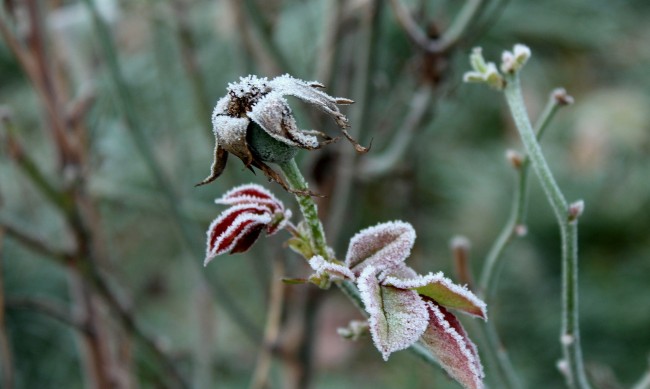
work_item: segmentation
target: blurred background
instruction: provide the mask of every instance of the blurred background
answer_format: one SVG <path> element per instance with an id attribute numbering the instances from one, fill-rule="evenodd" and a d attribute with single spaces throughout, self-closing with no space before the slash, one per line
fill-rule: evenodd
<path id="1" fill-rule="evenodd" d="M 280 186 L 248 171 L 232 157 L 223 176 L 210 185 L 194 188 L 209 172 L 214 144 L 209 115 L 216 100 L 225 94 L 228 83 L 248 74 L 273 77 L 284 73 L 325 84 L 330 95 L 350 97 L 357 103 L 342 109 L 351 121 L 353 135 L 373 150 L 359 157 L 345 140 L 298 157 L 314 191 L 328 195 L 318 203 L 330 243 L 342 259 L 350 237 L 362 228 L 395 218 L 413 223 L 419 235 L 409 264 L 421 272 L 442 270 L 457 281 L 449 241 L 459 233 L 471 240 L 470 262 L 477 279 L 488 251 L 506 221 L 513 200 L 516 173 L 504 157 L 507 149 L 522 150 L 501 94 L 485 87 L 460 83 L 472 47 L 481 45 L 487 58 L 497 61 L 502 51 L 521 41 L 534 51 L 521 79 L 532 120 L 539 116 L 553 88 L 564 86 L 577 102 L 558 111 L 541 144 L 569 201 L 584 199 L 587 208 L 580 222 L 580 307 L 584 357 L 596 388 L 629 388 L 650 370 L 650 85 L 650 5 L 647 1 L 553 0 L 384 1 L 380 0 L 45 0 L 3 1 L 0 22 L 0 351 L 2 388 L 179 388 L 458 388 L 441 370 L 432 368 L 407 351 L 397 353 L 385 364 L 367 336 L 356 342 L 340 339 L 335 329 L 362 317 L 338 290 L 322 291 L 312 285 L 283 285 L 280 278 L 306 277 L 310 272 L 302 260 L 283 246 L 287 233 L 261 240 L 249 253 L 219 257 L 203 269 L 205 229 L 223 209 L 211 201 L 233 186 L 253 181 L 273 190 L 298 217 L 297 203 Z M 526 237 L 514 241 L 505 251 L 489 312 L 525 388 L 562 388 L 564 380 L 555 367 L 560 355 L 560 239 L 554 216 L 533 175 L 531 180 Z M 334 122 L 291 99 L 299 125 L 338 135 Z M 482 353 L 489 385 L 499 387 L 492 364 Z M 480 351 L 484 341 L 471 320 L 465 322 Z"/>

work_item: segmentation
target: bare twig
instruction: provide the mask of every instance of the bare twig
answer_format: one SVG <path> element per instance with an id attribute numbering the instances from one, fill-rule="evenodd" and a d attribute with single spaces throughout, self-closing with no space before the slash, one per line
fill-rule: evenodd
<path id="1" fill-rule="evenodd" d="M 350 122 L 355 125 L 350 131 L 350 136 L 360 140 L 361 131 L 365 129 L 371 97 L 370 90 L 370 80 L 373 73 L 378 35 L 377 29 L 384 1 L 374 0 L 368 3 L 366 13 L 363 19 L 363 29 L 361 35 L 362 42 L 357 46 L 360 47 L 357 65 L 355 71 L 356 82 L 354 88 L 355 109 L 352 114 Z M 334 193 L 332 194 L 330 212 L 328 216 L 328 233 L 331 244 L 337 242 L 347 214 L 349 199 L 355 175 L 356 153 L 352 148 L 346 147 L 341 149 L 340 155 L 336 169 L 337 184 Z"/>
<path id="2" fill-rule="evenodd" d="M 13 389 L 15 384 L 15 376 L 14 372 L 13 355 L 6 329 L 5 315 L 7 303 L 6 303 L 4 283 L 4 270 L 3 265 L 4 255 L 4 244 L 5 230 L 0 226 L 0 361 L 2 376 L 2 380 L 0 381 L 6 389 Z"/>
<path id="3" fill-rule="evenodd" d="M 268 386 L 268 378 L 274 349 L 279 335 L 281 324 L 281 316 L 284 304 L 284 293 L 285 285 L 282 280 L 285 270 L 284 259 L 276 255 L 273 261 L 270 285 L 268 307 L 263 344 L 262 348 L 258 355 L 257 362 L 250 385 L 250 389 L 262 389 Z"/>
<path id="4" fill-rule="evenodd" d="M 383 175 L 390 174 L 404 157 L 415 137 L 415 135 L 431 108 L 434 93 L 430 85 L 425 84 L 420 86 L 413 96 L 410 106 L 410 109 L 402 125 L 394 134 L 393 139 L 389 142 L 387 148 L 380 153 L 368 156 L 361 161 L 359 168 L 360 171 L 359 176 L 365 179 L 372 179 Z"/>
<path id="5" fill-rule="evenodd" d="M 418 25 L 412 17 L 407 9 L 401 4 L 400 0 L 391 0 L 391 4 L 397 19 L 411 41 L 423 50 L 430 53 L 437 54 L 446 53 L 459 43 L 468 28 L 480 13 L 484 4 L 484 0 L 468 0 L 452 23 L 438 39 L 430 39 Z"/>
<path id="6" fill-rule="evenodd" d="M 45 315 L 84 334 L 91 334 L 91 330 L 84 321 L 74 317 L 68 308 L 63 304 L 47 298 L 41 297 L 36 297 L 23 296 L 7 298 L 5 302 L 6 308 L 12 310 L 28 310 Z"/>

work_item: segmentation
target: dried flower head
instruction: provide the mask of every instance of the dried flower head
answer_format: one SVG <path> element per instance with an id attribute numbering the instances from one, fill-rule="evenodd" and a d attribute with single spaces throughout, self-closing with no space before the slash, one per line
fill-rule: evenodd
<path id="1" fill-rule="evenodd" d="M 284 180 L 265 163 L 282 163 L 291 159 L 299 148 L 310 150 L 316 149 L 336 140 L 319 131 L 299 129 L 287 101 L 283 96 L 293 96 L 317 107 L 332 117 L 345 136 L 355 147 L 358 152 L 364 152 L 368 150 L 358 144 L 346 130 L 349 121 L 339 110 L 337 105 L 353 104 L 352 100 L 331 96 L 319 90 L 323 85 L 314 81 L 308 82 L 284 75 L 269 80 L 251 75 L 227 86 L 228 93 L 217 102 L 212 115 L 213 130 L 216 138 L 213 163 L 211 169 L 211 174 L 198 185 L 206 184 L 215 180 L 224 170 L 229 152 L 243 161 L 247 169 L 258 168 L 270 179 L 279 183 L 288 190 Z"/>
<path id="2" fill-rule="evenodd" d="M 262 230 L 266 230 L 267 235 L 272 235 L 286 226 L 291 215 L 291 211 L 285 209 L 283 204 L 271 193 L 259 185 L 253 184 L 247 184 L 232 189 L 214 202 L 231 206 L 212 222 L 207 232 L 207 247 L 204 265 L 207 265 L 215 256 L 228 252 L 232 254 L 247 251 L 258 238 Z"/>

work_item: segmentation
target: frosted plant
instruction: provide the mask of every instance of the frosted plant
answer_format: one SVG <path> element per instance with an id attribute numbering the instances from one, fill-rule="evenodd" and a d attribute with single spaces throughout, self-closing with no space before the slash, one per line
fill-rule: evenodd
<path id="1" fill-rule="evenodd" d="M 319 90 L 323 85 L 314 81 L 308 82 L 297 79 L 285 74 L 270 80 L 251 75 L 241 78 L 239 82 L 228 84 L 228 93 L 217 102 L 212 115 L 213 130 L 216 140 L 211 174 L 198 185 L 210 183 L 220 176 L 226 165 L 228 154 L 233 154 L 243 161 L 247 169 L 258 168 L 269 178 L 281 184 L 285 189 L 289 189 L 281 176 L 268 166 L 265 162 L 282 163 L 293 158 L 298 149 L 314 150 L 336 140 L 319 131 L 299 129 L 287 101 L 283 96 L 293 96 L 318 108 L 332 117 L 348 140 L 352 142 L 358 152 L 364 152 L 368 150 L 358 144 L 347 132 L 348 120 L 339 110 L 337 104 L 342 105 L 353 104 L 348 98 L 333 97 Z"/>
<path id="2" fill-rule="evenodd" d="M 442 367 L 455 379 L 467 388 L 482 388 L 483 371 L 476 348 L 455 316 L 445 308 L 449 308 L 487 320 L 485 303 L 464 287 L 455 284 L 440 272 L 422 276 L 403 263 L 410 253 L 415 237 L 415 232 L 410 224 L 402 222 L 389 222 L 365 229 L 352 238 L 345 261 L 358 276 L 356 281 L 369 318 L 368 322 L 373 341 L 386 361 L 392 352 L 407 348 L 419 340 L 439 361 Z"/>
<path id="3" fill-rule="evenodd" d="M 247 251 L 257 239 L 262 231 L 266 230 L 267 235 L 272 235 L 286 226 L 291 215 L 291 211 L 285 209 L 283 204 L 264 188 L 255 184 L 248 184 L 234 188 L 215 201 L 218 204 L 232 205 L 210 224 L 207 233 L 207 242 L 206 257 L 204 262 L 205 266 L 216 256 L 228 252 L 232 254 Z"/>

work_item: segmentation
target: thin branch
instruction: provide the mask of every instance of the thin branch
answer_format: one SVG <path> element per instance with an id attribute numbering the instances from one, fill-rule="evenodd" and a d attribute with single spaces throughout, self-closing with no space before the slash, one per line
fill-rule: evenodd
<path id="1" fill-rule="evenodd" d="M 5 317 L 6 309 L 6 303 L 4 283 L 4 254 L 4 246 L 5 230 L 0 226 L 0 362 L 2 374 L 2 383 L 4 388 L 13 389 L 15 385 L 15 375 L 14 358 L 9 338 L 7 334 Z"/>
<path id="2" fill-rule="evenodd" d="M 484 261 L 479 286 L 479 292 L 488 302 L 491 298 L 496 284 L 495 274 L 503 258 L 503 252 L 514 238 L 524 232 L 526 208 L 528 193 L 528 180 L 530 168 L 530 160 L 527 156 L 517 164 L 517 179 L 515 184 L 513 201 L 509 217 L 498 237 L 490 249 Z M 535 127 L 536 139 L 540 141 L 548 125 L 560 107 L 566 105 L 557 96 L 559 89 L 552 92 L 545 107 L 537 121 Z"/>
<path id="3" fill-rule="evenodd" d="M 363 29 L 360 35 L 358 62 L 355 71 L 355 80 L 354 91 L 355 109 L 352 113 L 350 121 L 353 125 L 349 132 L 353 138 L 360 139 L 362 130 L 366 129 L 368 113 L 372 96 L 370 92 L 370 80 L 373 74 L 379 34 L 378 29 L 383 2 L 379 0 L 372 0 L 367 6 L 367 13 L 363 20 Z M 341 149 L 336 168 L 336 186 L 331 198 L 330 212 L 328 216 L 327 225 L 331 243 L 335 245 L 337 241 L 347 215 L 350 195 L 353 190 L 353 183 L 355 178 L 356 152 L 349 146 Z"/>
<path id="4" fill-rule="evenodd" d="M 8 236 L 14 239 L 29 249 L 37 253 L 55 260 L 62 265 L 67 265 L 73 258 L 74 254 L 70 252 L 61 249 L 55 248 L 43 240 L 37 237 L 17 226 L 13 225 L 2 219 L 0 222 L 0 226 Z"/>
<path id="5" fill-rule="evenodd" d="M 109 72 L 118 95 L 127 124 L 127 128 L 136 146 L 165 197 L 172 218 L 179 229 L 185 245 L 190 250 L 202 246 L 196 239 L 203 234 L 195 232 L 195 228 L 184 220 L 181 210 L 180 202 L 171 184 L 160 166 L 144 133 L 142 123 L 137 115 L 130 91 L 119 64 L 116 51 L 107 25 L 100 15 L 93 0 L 84 0 L 92 15 L 97 34 L 106 59 Z M 242 310 L 236 305 L 225 287 L 218 280 L 205 281 L 212 289 L 214 294 L 221 297 L 222 306 L 238 324 L 252 341 L 256 341 L 261 338 L 259 330 Z M 200 266 L 200 261 L 191 261 L 196 266 Z M 205 276 L 205 272 L 201 271 L 200 275 Z"/>
<path id="6" fill-rule="evenodd" d="M 274 65 L 278 72 L 282 73 L 284 72 L 292 74 L 295 74 L 295 70 L 287 58 L 274 41 L 271 31 L 264 18 L 264 15 L 254 0 L 243 0 L 243 3 L 248 15 L 258 37 L 262 42 L 263 47 L 274 61 Z"/>
<path id="7" fill-rule="evenodd" d="M 547 198 L 554 212 L 560 229 L 562 244 L 562 318 L 561 343 L 564 354 L 564 363 L 566 364 L 567 382 L 570 387 L 584 389 L 590 388 L 584 367 L 580 342 L 579 329 L 578 288 L 578 251 L 577 238 L 578 214 L 573 214 L 572 210 L 560 189 L 545 159 L 528 116 L 523 98 L 518 74 L 506 76 L 505 96 L 521 138 L 531 162 L 533 169 L 538 177 Z"/>
<path id="8" fill-rule="evenodd" d="M 62 304 L 47 298 L 41 297 L 33 297 L 26 296 L 22 297 L 15 297 L 7 298 L 5 304 L 7 309 L 14 310 L 29 310 L 44 315 L 53 319 L 76 330 L 85 335 L 92 335 L 92 330 L 84 321 L 74 317 L 68 308 Z"/>
<path id="9" fill-rule="evenodd" d="M 268 386 L 268 377 L 272 361 L 273 351 L 276 346 L 280 330 L 282 318 L 282 312 L 284 304 L 284 290 L 285 286 L 282 280 L 285 270 L 284 259 L 276 255 L 273 261 L 269 294 L 267 318 L 264 335 L 263 346 L 258 355 L 256 366 L 253 373 L 251 382 L 249 387 L 252 389 L 262 389 Z"/>
<path id="10" fill-rule="evenodd" d="M 391 0 L 391 4 L 397 19 L 410 40 L 423 50 L 433 54 L 441 54 L 447 52 L 457 45 L 466 33 L 468 28 L 477 17 L 482 9 L 484 4 L 484 0 L 468 0 L 458 14 L 451 25 L 445 31 L 439 39 L 430 39 L 418 25 L 412 17 L 410 13 L 402 4 L 399 0 Z"/>
<path id="11" fill-rule="evenodd" d="M 403 159 L 413 140 L 417 131 L 430 110 L 434 93 L 430 85 L 424 84 L 418 88 L 412 98 L 409 111 L 401 127 L 394 134 L 386 149 L 379 154 L 369 155 L 361 161 L 359 168 L 359 176 L 365 179 L 369 179 L 388 174 L 399 164 L 399 161 Z"/>

